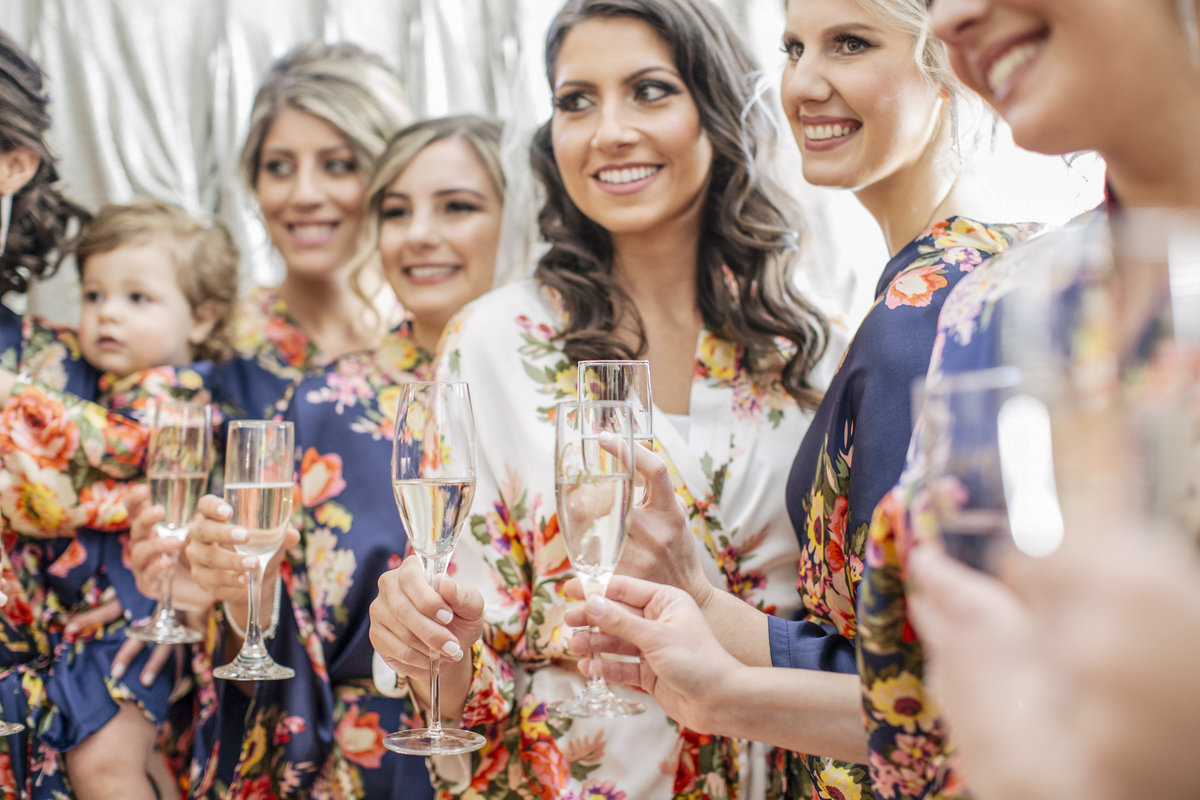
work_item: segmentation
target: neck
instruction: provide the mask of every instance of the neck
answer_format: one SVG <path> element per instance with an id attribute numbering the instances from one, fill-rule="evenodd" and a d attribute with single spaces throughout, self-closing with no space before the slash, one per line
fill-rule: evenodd
<path id="1" fill-rule="evenodd" d="M 959 161 L 952 148 L 952 131 L 947 112 L 943 112 L 941 121 L 932 133 L 926 146 L 912 159 L 878 181 L 854 190 L 855 197 L 874 218 L 881 229 L 890 256 L 894 256 L 910 242 L 935 223 L 956 214 L 966 213 L 962 207 L 964 200 Z"/>
<path id="2" fill-rule="evenodd" d="M 368 308 L 354 291 L 348 275 L 339 275 L 331 278 L 313 279 L 288 273 L 279 287 L 279 295 L 287 305 L 288 311 L 321 353 L 329 357 L 336 357 L 369 348 L 376 343 L 390 314 L 390 303 L 395 303 L 391 290 L 381 291 L 379 286 L 365 287 L 379 316 L 379 324 L 373 321 Z"/>
<path id="3" fill-rule="evenodd" d="M 413 341 L 423 350 L 431 354 L 435 353 L 442 334 L 449 319 L 432 320 L 425 318 L 420 318 L 413 316 L 410 320 Z"/>
<path id="4" fill-rule="evenodd" d="M 695 220 L 685 221 L 646 233 L 613 237 L 613 273 L 616 283 L 627 292 L 640 311 L 652 306 L 666 306 L 691 311 L 695 308 L 697 264 L 700 240 L 698 215 Z"/>

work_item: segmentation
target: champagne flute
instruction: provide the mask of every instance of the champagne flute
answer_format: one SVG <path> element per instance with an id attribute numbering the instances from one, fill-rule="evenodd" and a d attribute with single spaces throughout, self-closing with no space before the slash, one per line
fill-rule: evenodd
<path id="1" fill-rule="evenodd" d="M 229 422 L 224 479 L 224 497 L 233 510 L 232 524 L 245 529 L 250 536 L 246 542 L 234 546 L 238 553 L 256 556 L 258 561 L 249 586 L 249 617 L 241 650 L 233 661 L 212 671 L 215 677 L 236 680 L 272 680 L 292 678 L 295 673 L 291 668 L 277 664 L 271 657 L 264 644 L 259 620 L 263 578 L 266 566 L 282 545 L 293 506 L 295 457 L 293 423 L 280 421 L 243 420 Z"/>
<path id="2" fill-rule="evenodd" d="M 426 579 L 434 588 L 445 573 L 462 527 L 468 515 L 475 490 L 475 429 L 468 385 L 463 382 L 415 382 L 403 384 L 393 437 L 392 482 L 395 500 L 411 544 L 422 562 Z M 395 752 L 422 756 L 464 753 L 480 749 L 487 740 L 475 732 L 442 727 L 440 708 L 440 657 L 433 655 L 431 659 L 431 689 L 428 727 L 390 733 L 383 740 L 384 745 Z"/>
<path id="3" fill-rule="evenodd" d="M 579 401 L 627 401 L 631 408 L 634 442 L 653 451 L 653 410 L 649 362 L 645 360 L 585 360 L 579 362 L 577 373 L 577 396 Z M 643 477 L 635 472 L 635 481 L 633 501 L 634 506 L 640 506 L 645 502 L 646 483 Z"/>
<path id="4" fill-rule="evenodd" d="M 156 532 L 160 538 L 187 539 L 189 521 L 208 482 L 212 451 L 212 411 L 208 404 L 175 400 L 161 400 L 155 406 L 152 434 L 148 450 L 146 471 L 152 503 L 165 508 L 165 519 L 156 525 Z M 173 578 L 178 561 L 178 553 L 174 553 L 162 581 L 162 596 L 151 618 L 127 629 L 127 637 L 158 643 L 192 643 L 202 640 L 201 632 L 188 628 L 177 621 L 172 601 Z"/>
<path id="5" fill-rule="evenodd" d="M 560 402 L 556 409 L 555 477 L 559 527 L 572 565 L 581 578 L 586 597 L 603 597 L 621 555 L 633 489 L 633 425 L 630 405 L 623 401 Z M 573 698 L 551 704 L 550 711 L 574 718 L 627 716 L 643 713 L 644 704 L 617 697 L 605 683 L 596 652 L 593 648 L 591 670 L 586 684 Z M 600 632 L 593 626 L 589 632 L 593 645 Z"/>

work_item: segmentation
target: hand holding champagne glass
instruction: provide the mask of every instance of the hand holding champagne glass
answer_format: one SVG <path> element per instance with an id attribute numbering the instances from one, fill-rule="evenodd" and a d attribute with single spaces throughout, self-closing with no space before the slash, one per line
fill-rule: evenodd
<path id="1" fill-rule="evenodd" d="M 240 554 L 256 556 L 258 560 L 249 587 L 249 617 L 241 650 L 233 661 L 212 671 L 215 677 L 238 680 L 271 680 L 292 678 L 295 673 L 291 668 L 277 664 L 266 650 L 259 620 L 264 569 L 283 543 L 293 504 L 295 459 L 293 426 L 291 422 L 251 420 L 230 422 L 225 463 L 224 498 L 233 510 L 231 522 L 249 533 L 247 542 L 234 546 Z"/>
<path id="2" fill-rule="evenodd" d="M 650 366 L 648 360 L 585 360 L 579 362 L 577 373 L 577 396 L 579 401 L 624 401 L 630 404 L 634 442 L 653 451 L 653 408 L 651 388 Z M 645 503 L 646 481 L 641 475 L 635 473 L 633 506 L 641 506 Z"/>
<path id="3" fill-rule="evenodd" d="M 555 471 L 558 523 L 571 564 L 579 575 L 586 597 L 603 596 L 619 561 L 625 538 L 628 513 L 633 492 L 634 450 L 632 411 L 625 401 L 561 402 L 556 409 Z M 592 668 L 586 684 L 573 698 L 552 704 L 552 712 L 571 717 L 617 717 L 643 713 L 645 705 L 617 697 L 607 686 L 593 645 Z M 594 642 L 599 630 L 593 627 L 591 633 Z"/>
<path id="4" fill-rule="evenodd" d="M 208 482 L 212 453 L 212 410 L 208 404 L 162 399 L 156 404 L 151 438 L 147 456 L 146 470 L 151 502 L 164 508 L 165 518 L 155 526 L 159 538 L 187 539 L 188 523 Z M 126 630 L 127 637 L 159 643 L 190 643 L 200 641 L 202 634 L 177 622 L 172 600 L 173 578 L 179 555 L 172 553 L 171 562 L 164 576 L 160 600 L 152 618 Z"/>
<path id="5" fill-rule="evenodd" d="M 446 571 L 475 492 L 475 428 L 467 383 L 405 383 L 399 403 L 393 440 L 392 481 L 394 496 L 412 547 L 418 554 L 429 584 L 435 587 Z M 392 733 L 384 738 L 384 745 L 395 752 L 422 756 L 471 752 L 482 748 L 487 739 L 474 732 L 442 727 L 440 709 L 440 657 L 432 656 L 431 661 L 431 689 L 428 727 Z"/>

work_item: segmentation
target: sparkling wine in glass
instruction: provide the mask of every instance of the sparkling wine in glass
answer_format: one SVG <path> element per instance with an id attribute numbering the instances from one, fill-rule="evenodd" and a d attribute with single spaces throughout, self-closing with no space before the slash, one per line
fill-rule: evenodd
<path id="1" fill-rule="evenodd" d="M 572 565 L 580 577 L 586 597 L 603 597 L 621 555 L 633 492 L 633 428 L 631 407 L 624 401 L 561 402 L 556 408 L 556 435 L 555 466 L 558 525 Z M 616 696 L 604 681 L 598 657 L 593 648 L 591 672 L 584 687 L 573 698 L 551 704 L 551 712 L 574 718 L 630 716 L 644 712 L 645 705 Z M 593 643 L 600 632 L 594 627 L 589 631 Z"/>
<path id="2" fill-rule="evenodd" d="M 266 650 L 259 620 L 264 570 L 284 541 L 293 503 L 295 454 L 292 422 L 253 420 L 229 422 L 225 467 L 224 497 L 233 510 L 231 523 L 246 530 L 249 535 L 247 542 L 234 546 L 238 553 L 257 557 L 258 563 L 253 573 L 249 589 L 249 617 L 241 650 L 233 661 L 212 671 L 215 677 L 238 680 L 272 680 L 292 678 L 295 673 L 291 668 L 277 664 Z"/>
<path id="3" fill-rule="evenodd" d="M 585 360 L 579 362 L 577 374 L 577 396 L 580 401 L 624 401 L 629 403 L 631 408 L 634 442 L 653 451 L 653 408 L 651 388 L 650 366 L 648 360 Z M 635 472 L 634 505 L 639 506 L 645 502 L 646 484 L 641 475 Z"/>
<path id="4" fill-rule="evenodd" d="M 432 587 L 445 575 L 475 491 L 475 429 L 468 385 L 463 382 L 414 382 L 404 384 L 399 402 L 393 440 L 392 479 L 394 497 L 410 543 L 421 560 L 426 578 Z M 384 745 L 395 752 L 423 756 L 465 753 L 480 749 L 487 740 L 476 732 L 442 727 L 440 708 L 440 657 L 431 657 L 431 689 L 428 727 L 395 732 L 384 737 Z"/>
<path id="5" fill-rule="evenodd" d="M 146 468 L 151 502 L 164 508 L 166 518 L 156 525 L 156 534 L 162 538 L 187 539 L 189 521 L 208 483 L 212 454 L 212 412 L 209 404 L 172 400 L 162 400 L 156 403 Z M 175 552 L 163 578 L 161 598 L 151 618 L 127 629 L 127 637 L 159 643 L 191 643 L 202 640 L 202 634 L 181 624 L 177 619 L 172 601 L 173 578 L 179 555 Z"/>

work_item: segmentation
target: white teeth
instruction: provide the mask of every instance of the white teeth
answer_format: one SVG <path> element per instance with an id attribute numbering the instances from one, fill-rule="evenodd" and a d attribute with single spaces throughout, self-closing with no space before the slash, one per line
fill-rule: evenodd
<path id="1" fill-rule="evenodd" d="M 1035 42 L 1029 42 L 1012 48 L 994 62 L 987 71 L 986 80 L 989 90 L 995 93 L 1004 87 L 1018 69 L 1030 61 L 1039 49 L 1039 44 Z"/>
<path id="2" fill-rule="evenodd" d="M 303 235 L 317 235 L 326 233 L 334 228 L 334 223 L 294 223 L 291 227 L 295 233 Z"/>
<path id="3" fill-rule="evenodd" d="M 598 179 L 605 183 L 618 185 L 630 183 L 647 178 L 656 173 L 661 168 L 652 166 L 630 168 L 608 169 L 600 171 L 597 175 Z"/>
<path id="4" fill-rule="evenodd" d="M 855 131 L 861 126 L 834 124 L 826 124 L 826 125 L 804 126 L 805 138 L 814 141 L 821 141 L 846 136 Z"/>
<path id="5" fill-rule="evenodd" d="M 407 268 L 410 277 L 417 280 L 433 278 L 451 274 L 458 268 L 452 265 L 436 266 L 420 266 Z"/>

